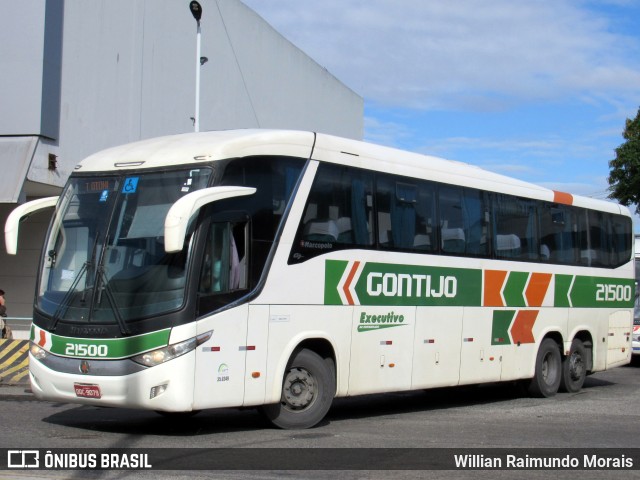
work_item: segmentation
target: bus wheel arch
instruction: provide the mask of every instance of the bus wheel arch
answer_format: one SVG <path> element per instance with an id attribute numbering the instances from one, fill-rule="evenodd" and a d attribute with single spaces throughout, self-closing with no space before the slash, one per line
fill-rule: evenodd
<path id="1" fill-rule="evenodd" d="M 592 354 L 592 342 L 591 337 L 588 332 L 579 332 L 574 338 L 571 344 L 569 352 L 562 359 L 562 371 L 560 387 L 560 391 L 571 393 L 576 393 L 581 389 L 588 373 L 592 368 L 593 363 Z"/>
<path id="2" fill-rule="evenodd" d="M 331 345 L 328 341 L 321 339 L 311 339 L 301 342 L 293 352 L 288 361 L 282 378 L 281 391 L 281 397 L 278 403 L 261 406 L 261 412 L 274 426 L 285 429 L 301 429 L 310 428 L 318 424 L 325 416 L 331 406 L 336 393 L 336 379 L 335 354 Z"/>
<path id="3" fill-rule="evenodd" d="M 528 391 L 531 396 L 542 398 L 554 396 L 559 390 L 562 374 L 562 358 L 561 351 L 562 339 L 559 334 L 552 332 L 543 338 L 537 351 L 535 362 L 534 375 L 529 384 Z"/>

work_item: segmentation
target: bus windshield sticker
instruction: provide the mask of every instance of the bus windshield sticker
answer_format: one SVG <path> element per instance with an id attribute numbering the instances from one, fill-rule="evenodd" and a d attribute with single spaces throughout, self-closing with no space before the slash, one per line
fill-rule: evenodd
<path id="1" fill-rule="evenodd" d="M 139 177 L 128 177 L 125 181 L 122 189 L 122 193 L 127 194 L 131 194 L 136 192 L 137 190 L 138 183 L 139 179 Z"/>

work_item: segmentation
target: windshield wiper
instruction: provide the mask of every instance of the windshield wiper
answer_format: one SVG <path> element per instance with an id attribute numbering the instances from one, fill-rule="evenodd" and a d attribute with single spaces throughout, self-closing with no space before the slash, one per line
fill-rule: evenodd
<path id="1" fill-rule="evenodd" d="M 65 315 L 68 309 L 72 297 L 76 291 L 76 287 L 85 273 L 86 273 L 85 285 L 82 294 L 81 301 L 82 305 L 86 303 L 87 290 L 89 289 L 89 268 L 95 266 L 96 253 L 99 235 L 99 231 L 96 231 L 94 242 L 92 247 L 92 251 L 90 259 L 84 262 L 78 274 L 74 279 L 70 288 L 68 289 L 54 313 L 52 319 L 49 330 L 53 333 L 63 315 Z"/>
<path id="2" fill-rule="evenodd" d="M 118 307 L 112 291 L 107 279 L 104 266 L 100 265 L 98 267 L 99 282 L 96 303 L 97 304 L 101 303 L 102 290 L 104 289 L 108 301 L 114 314 L 117 323 L 121 331 L 122 335 L 130 335 L 131 332 L 123 318 Z M 90 319 L 94 308 L 93 303 L 90 312 Z"/>
<path id="3" fill-rule="evenodd" d="M 82 277 L 86 273 L 89 263 L 87 260 L 82 266 L 78 274 L 74 280 L 72 284 L 65 294 L 57 308 L 54 313 L 52 317 L 52 321 L 50 325 L 49 330 L 52 334 L 54 332 L 59 321 L 66 312 L 69 306 L 71 298 L 75 292 L 76 288 Z M 83 293 L 83 302 L 84 300 L 84 291 Z"/>

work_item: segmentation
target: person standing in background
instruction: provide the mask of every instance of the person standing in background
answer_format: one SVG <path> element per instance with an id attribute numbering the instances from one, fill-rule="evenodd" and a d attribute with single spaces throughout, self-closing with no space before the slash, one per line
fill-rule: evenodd
<path id="1" fill-rule="evenodd" d="M 12 333 L 10 328 L 6 322 L 5 317 L 7 317 L 6 308 L 5 291 L 0 289 L 0 315 L 1 339 L 13 339 Z"/>

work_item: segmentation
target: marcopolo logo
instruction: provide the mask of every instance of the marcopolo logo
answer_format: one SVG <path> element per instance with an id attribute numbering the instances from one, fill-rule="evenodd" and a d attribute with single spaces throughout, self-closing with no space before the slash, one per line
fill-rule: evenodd
<path id="1" fill-rule="evenodd" d="M 482 274 L 480 270 L 389 264 L 368 262 L 327 260 L 325 274 L 325 305 L 373 305 L 424 306 L 481 306 Z"/>

